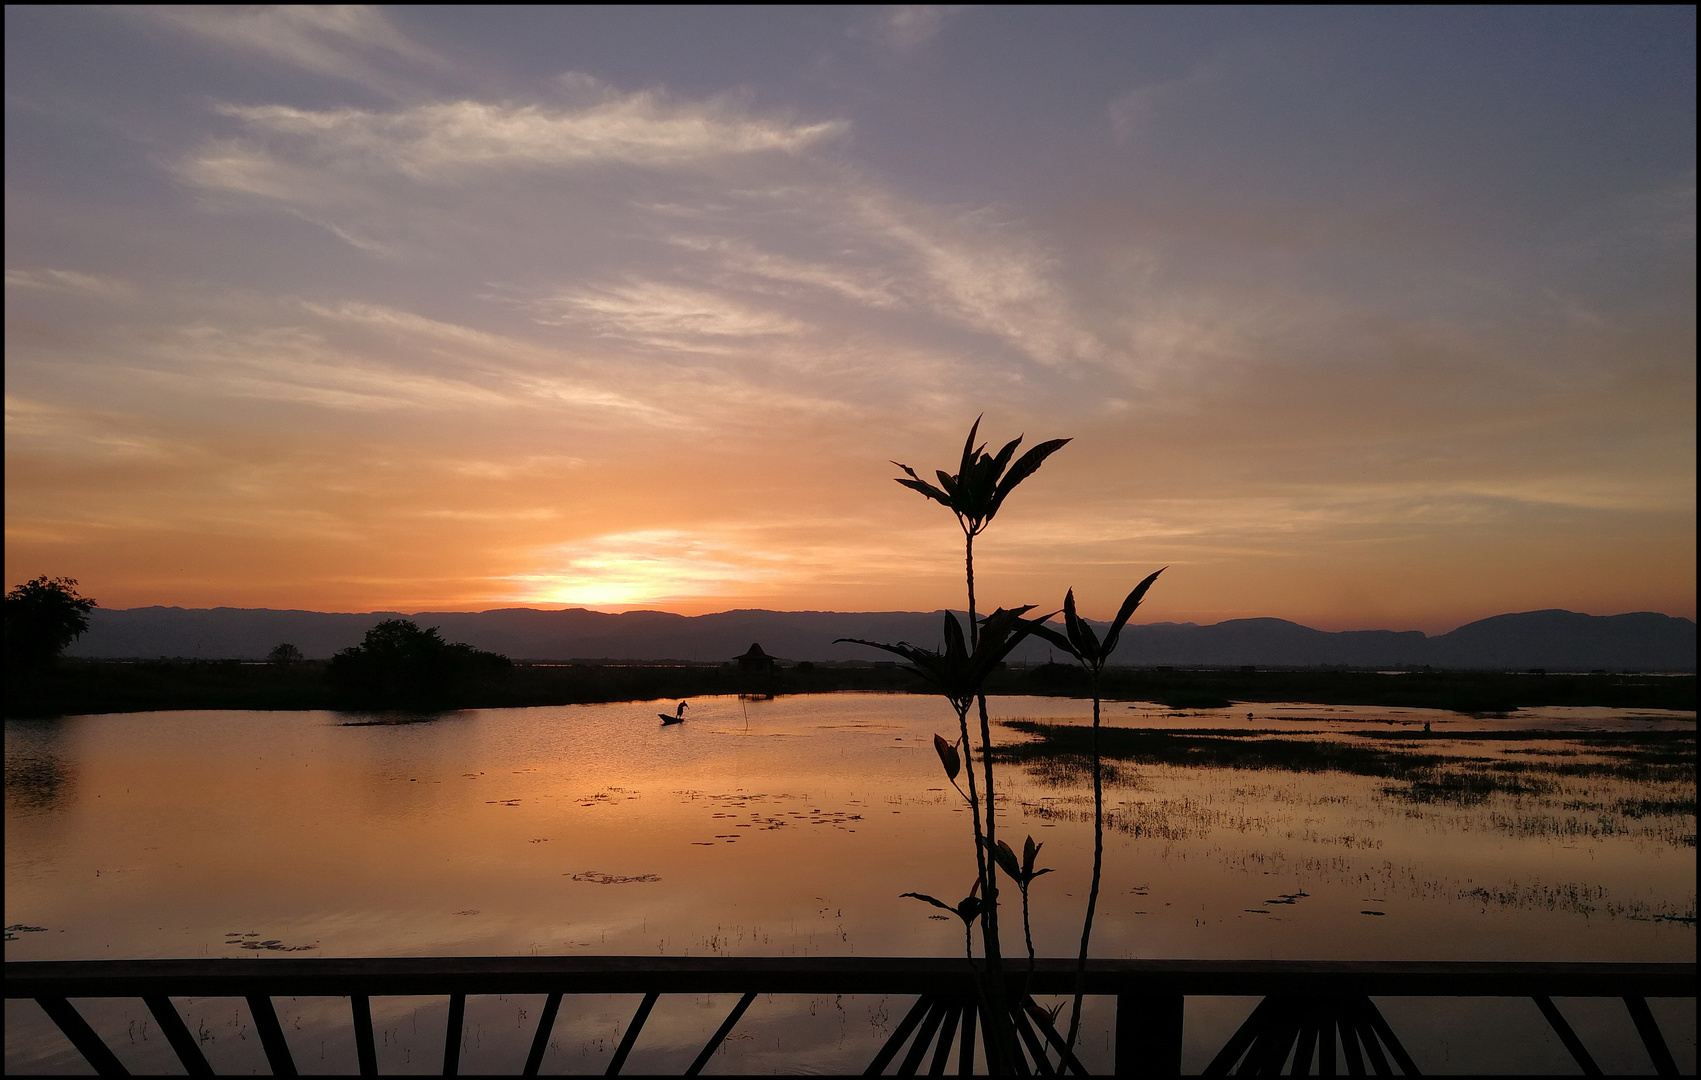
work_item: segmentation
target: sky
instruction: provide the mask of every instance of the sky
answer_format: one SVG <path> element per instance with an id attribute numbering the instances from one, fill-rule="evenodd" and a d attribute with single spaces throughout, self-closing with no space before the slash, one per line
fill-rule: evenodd
<path id="1" fill-rule="evenodd" d="M 1084 615 L 1107 618 L 1140 577 L 1168 565 L 1136 622 L 1276 616 L 1318 627 L 1447 630 L 1478 617 L 1533 609 L 1695 615 L 1695 12 L 1693 8 L 445 7 L 6 7 L 6 580 L 68 575 L 103 605 L 430 611 L 524 606 L 664 609 L 921 610 L 964 606 L 962 533 L 948 511 L 893 483 L 897 463 L 954 471 L 971 422 L 987 441 L 1073 439 L 1010 497 L 975 547 L 979 606 L 1080 602 Z"/>

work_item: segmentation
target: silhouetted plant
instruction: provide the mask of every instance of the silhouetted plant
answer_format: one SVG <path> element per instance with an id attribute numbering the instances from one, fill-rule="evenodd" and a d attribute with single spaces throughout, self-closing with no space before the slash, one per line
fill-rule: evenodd
<path id="1" fill-rule="evenodd" d="M 1006 444 L 996 455 L 985 454 L 985 445 L 975 446 L 981 416 L 977 418 L 966 438 L 958 471 L 953 475 L 937 469 L 938 488 L 922 480 L 911 467 L 894 461 L 909 479 L 897 478 L 897 482 L 952 510 L 965 537 L 965 565 L 971 645 L 979 644 L 973 554 L 974 538 L 987 528 L 1013 489 L 1039 468 L 1045 459 L 1069 442 L 1066 438 L 1037 444 L 1011 463 L 1022 440 L 1020 436 Z M 977 693 L 982 741 L 981 749 L 984 777 L 984 836 L 989 841 L 996 839 L 996 805 L 990 749 L 990 726 L 984 696 Z M 989 872 L 977 839 L 977 853 L 988 910 L 982 924 L 989 964 L 996 966 L 1000 953 L 998 936 L 996 879 Z M 965 721 L 962 743 L 966 755 L 970 746 Z"/>
<path id="2" fill-rule="evenodd" d="M 893 644 L 853 638 L 835 639 L 877 648 L 908 660 L 910 669 L 934 685 L 950 702 L 958 717 L 961 745 L 969 746 L 967 715 L 986 679 L 1021 641 L 1043 626 L 1043 619 L 1023 619 L 1032 605 L 1012 610 L 999 609 L 984 619 L 971 652 L 955 614 L 946 611 L 943 618 L 943 647 L 929 650 L 904 642 Z M 970 791 L 963 795 L 971 807 L 971 821 L 977 857 L 977 883 L 988 897 L 983 910 L 990 914 L 996 902 L 994 890 L 985 887 L 991 875 L 979 811 L 979 796 L 972 767 L 967 773 Z M 935 735 L 935 748 L 954 787 L 961 763 L 954 746 Z M 985 952 L 990 962 L 1000 956 L 983 918 L 983 934 L 988 942 Z"/>
<path id="3" fill-rule="evenodd" d="M 280 643 L 271 650 L 267 656 L 268 663 L 281 667 L 288 667 L 301 662 L 306 658 L 298 647 L 291 643 Z"/>
<path id="4" fill-rule="evenodd" d="M 925 650 L 906 643 L 892 644 L 841 638 L 889 651 L 910 661 L 911 669 L 933 683 L 950 701 L 957 714 L 962 759 L 951 744 L 936 736 L 935 746 L 952 784 L 966 762 L 970 791 L 958 790 L 969 803 L 974 836 L 986 970 L 981 992 L 988 1037 L 989 1067 L 996 1074 L 1022 1067 L 1012 1017 L 1006 1008 L 998 920 L 997 875 L 987 852 L 996 852 L 996 808 L 989 718 L 982 685 L 1006 655 L 1042 621 L 1021 618 L 1032 606 L 1011 610 L 999 609 L 982 621 L 978 615 L 974 569 L 974 540 L 994 518 L 1011 492 L 1069 439 L 1052 440 L 1035 446 L 1018 459 L 1014 456 L 1023 438 L 1013 439 L 992 456 L 975 443 L 980 421 L 977 417 L 965 442 L 957 473 L 937 470 L 938 487 L 921 479 L 912 467 L 893 461 L 907 476 L 896 481 L 951 510 L 964 534 L 969 627 L 967 641 L 954 615 L 945 614 L 944 644 L 941 650 Z M 969 707 L 979 702 L 984 792 L 977 790 L 967 718 Z M 1024 887 L 1024 930 L 1027 923 Z"/>
<path id="5" fill-rule="evenodd" d="M 997 866 L 1016 882 L 1022 896 L 1024 937 L 1029 959 L 1028 973 L 1031 979 L 1036 959 L 1030 924 L 1029 886 L 1036 878 L 1052 871 L 1048 869 L 1035 869 L 1038 852 L 1044 844 L 1036 844 L 1031 835 L 1025 838 L 1023 855 L 1019 861 L 1014 852 L 1006 842 L 999 840 L 988 848 Z"/>
<path id="6" fill-rule="evenodd" d="M 971 929 L 974 921 L 982 916 L 984 908 L 983 903 L 979 896 L 980 882 L 977 878 L 968 896 L 957 905 L 953 907 L 934 897 L 916 892 L 902 893 L 901 897 L 916 898 L 955 915 L 964 922 L 966 956 L 972 961 L 972 938 Z"/>
<path id="7" fill-rule="evenodd" d="M 1072 588 L 1067 592 L 1064 606 L 1065 634 L 1060 635 L 1049 627 L 1039 628 L 1035 633 L 1077 659 L 1088 670 L 1093 695 L 1092 746 L 1092 770 L 1094 801 L 1094 853 L 1092 877 L 1079 954 L 1074 1003 L 1069 1033 L 1065 1041 L 1065 1051 L 1072 1051 L 1079 1033 L 1086 961 L 1101 880 L 1103 847 L 1103 815 L 1102 762 L 1100 745 L 1101 675 L 1117 645 L 1123 628 L 1165 567 L 1145 578 L 1128 594 L 1101 642 L 1087 622 L 1078 617 Z"/>
<path id="8" fill-rule="evenodd" d="M 51 668 L 63 651 L 88 629 L 90 611 L 98 606 L 95 600 L 81 596 L 76 590 L 77 580 L 69 578 L 50 578 L 43 575 L 11 589 L 5 596 L 5 640 L 8 668 L 15 673 L 32 673 Z"/>

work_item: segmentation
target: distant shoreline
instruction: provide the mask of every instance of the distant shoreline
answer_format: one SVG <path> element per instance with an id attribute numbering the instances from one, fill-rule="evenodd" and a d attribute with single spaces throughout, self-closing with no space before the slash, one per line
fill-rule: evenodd
<path id="1" fill-rule="evenodd" d="M 1696 710 L 1697 686 L 1695 673 L 1609 672 L 1572 673 L 1418 670 L 1396 671 L 1240 667 L 1226 668 L 1116 668 L 1106 671 L 1103 689 L 1108 700 L 1157 702 L 1179 708 L 1222 708 L 1237 702 L 1295 701 L 1313 704 L 1442 709 L 1467 713 L 1507 712 L 1520 707 L 1571 706 Z M 6 718 L 104 713 L 210 709 L 372 711 L 379 704 L 340 700 L 325 678 L 326 663 L 313 660 L 283 667 L 234 661 L 153 660 L 128 662 L 65 660 L 46 678 L 7 687 Z M 502 678 L 461 689 L 435 706 L 442 709 L 515 707 L 668 700 L 741 693 L 784 695 L 848 691 L 927 693 L 930 687 L 903 667 L 809 663 L 782 667 L 769 676 L 742 672 L 729 664 L 519 664 Z M 1073 666 L 1043 664 L 1000 670 L 988 686 L 989 695 L 1087 696 L 1085 674 Z"/>

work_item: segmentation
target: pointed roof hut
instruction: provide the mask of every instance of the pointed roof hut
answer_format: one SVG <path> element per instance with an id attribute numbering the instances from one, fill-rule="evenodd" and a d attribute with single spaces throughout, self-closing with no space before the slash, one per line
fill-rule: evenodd
<path id="1" fill-rule="evenodd" d="M 763 651 L 759 643 L 753 642 L 747 651 L 742 655 L 735 658 L 741 672 L 772 673 L 777 666 L 777 659 Z"/>

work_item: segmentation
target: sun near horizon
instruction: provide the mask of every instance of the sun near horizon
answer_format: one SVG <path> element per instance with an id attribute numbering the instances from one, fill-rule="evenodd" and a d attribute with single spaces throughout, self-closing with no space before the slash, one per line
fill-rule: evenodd
<path id="1" fill-rule="evenodd" d="M 441 611 L 513 606 L 871 611 L 961 608 L 961 535 L 949 513 L 897 485 L 895 462 L 952 472 L 976 415 L 985 441 L 1072 439 L 1011 497 L 976 547 L 981 605 L 1058 605 L 1073 587 L 1087 615 L 1106 619 L 1135 580 L 1169 565 L 1140 621 L 1279 617 L 1322 629 L 1449 629 L 1488 615 L 1553 608 L 1695 616 L 1694 11 L 1686 9 L 1241 11 L 974 8 L 901 18 L 879 9 L 795 9 L 738 26 L 712 12 L 463 9 L 7 8 L 6 580 L 69 576 L 103 605 Z"/>

